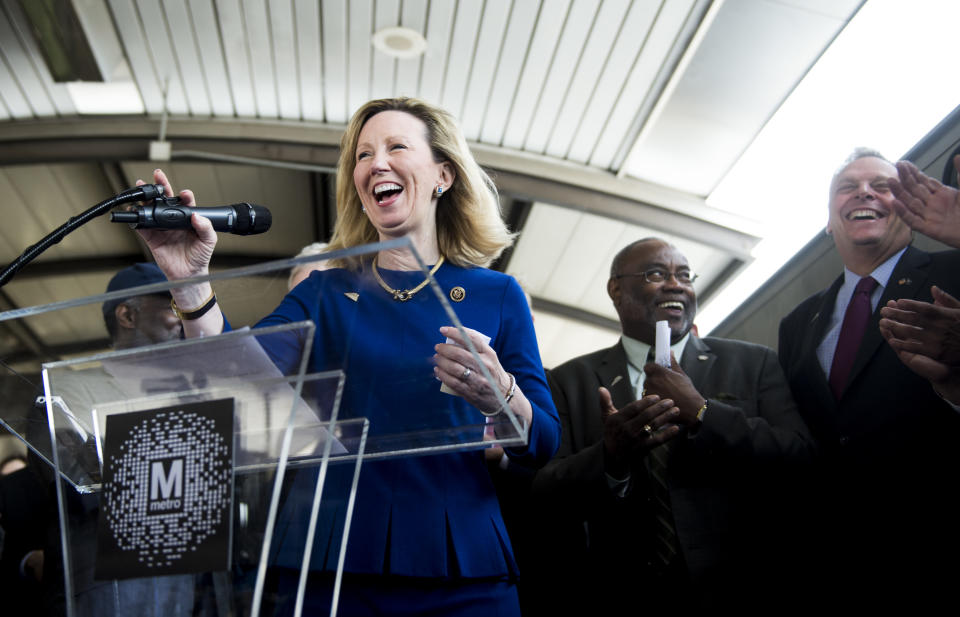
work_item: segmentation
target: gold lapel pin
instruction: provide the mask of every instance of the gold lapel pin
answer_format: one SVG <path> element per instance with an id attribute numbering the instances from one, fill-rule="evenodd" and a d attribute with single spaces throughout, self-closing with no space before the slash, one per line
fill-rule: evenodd
<path id="1" fill-rule="evenodd" d="M 355 302 L 357 302 L 359 297 L 359 294 L 355 292 L 344 292 L 344 295 L 351 300 Z"/>
<path id="2" fill-rule="evenodd" d="M 464 288 L 460 286 L 456 286 L 450 290 L 449 295 L 450 299 L 456 302 L 461 302 L 465 297 L 466 293 Z"/>
<path id="3" fill-rule="evenodd" d="M 900 278 L 898 282 L 899 285 L 908 285 L 912 283 L 912 280 L 908 278 Z"/>

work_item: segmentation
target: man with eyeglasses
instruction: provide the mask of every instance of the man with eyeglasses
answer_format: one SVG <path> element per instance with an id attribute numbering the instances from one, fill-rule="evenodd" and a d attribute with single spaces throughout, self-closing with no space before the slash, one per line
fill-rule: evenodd
<path id="1" fill-rule="evenodd" d="M 890 612 L 905 608 L 914 614 L 937 611 L 952 599 L 958 572 L 955 560 L 960 547 L 960 509 L 957 505 L 956 486 L 960 472 L 960 413 L 935 391 L 937 384 L 912 371 L 883 339 L 881 317 L 891 301 L 916 300 L 930 304 L 934 286 L 955 296 L 960 292 L 960 251 L 928 253 L 913 247 L 911 229 L 897 213 L 896 195 L 898 168 L 875 151 L 858 148 L 835 174 L 830 185 L 827 231 L 832 236 L 844 270 L 831 286 L 806 299 L 780 323 L 779 358 L 804 418 L 818 444 L 822 460 L 808 496 L 809 510 L 804 517 L 816 553 L 809 569 L 812 586 L 838 610 L 855 607 L 859 613 Z"/>
<path id="2" fill-rule="evenodd" d="M 697 336 L 691 331 L 697 308 L 694 274 L 680 250 L 660 239 L 650 238 L 631 243 L 614 257 L 607 289 L 619 315 L 623 335 L 617 345 L 570 360 L 547 374 L 562 423 L 562 443 L 556 457 L 534 477 L 534 493 L 555 528 L 566 523 L 567 535 L 537 543 L 545 547 L 542 561 L 521 572 L 560 580 L 560 602 L 596 614 L 618 614 L 624 605 L 647 609 L 670 608 L 770 607 L 764 600 L 783 587 L 777 566 L 785 553 L 781 521 L 776 515 L 784 497 L 776 489 L 813 458 L 812 443 L 772 350 L 754 344 Z M 651 361 L 657 321 L 667 320 L 671 335 L 672 367 L 659 366 Z M 744 594 L 744 582 L 755 588 Z"/>

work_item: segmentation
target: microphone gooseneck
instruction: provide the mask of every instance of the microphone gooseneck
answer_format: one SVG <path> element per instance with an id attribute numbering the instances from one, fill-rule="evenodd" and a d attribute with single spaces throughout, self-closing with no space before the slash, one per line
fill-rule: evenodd
<path id="1" fill-rule="evenodd" d="M 121 204 L 137 201 L 162 198 L 164 194 L 164 186 L 159 184 L 145 184 L 140 186 L 128 189 L 117 195 L 98 204 L 76 216 L 71 218 L 65 223 L 36 243 L 29 247 L 0 273 L 0 287 L 6 284 L 22 268 L 53 245 L 58 243 L 69 233 L 98 216 Z"/>

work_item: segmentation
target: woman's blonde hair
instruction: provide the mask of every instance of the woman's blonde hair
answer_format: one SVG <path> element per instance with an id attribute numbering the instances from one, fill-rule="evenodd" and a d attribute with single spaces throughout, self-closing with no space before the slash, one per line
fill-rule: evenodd
<path id="1" fill-rule="evenodd" d="M 353 174 L 356 163 L 356 148 L 360 133 L 366 122 L 376 114 L 386 111 L 402 111 L 419 119 L 426 125 L 428 142 L 435 162 L 449 162 L 456 174 L 452 184 L 439 199 L 436 214 L 437 233 L 440 253 L 449 261 L 460 266 L 488 266 L 514 240 L 501 217 L 498 193 L 492 181 L 475 161 L 461 132 L 449 113 L 418 99 L 402 97 L 369 101 L 353 115 L 341 141 L 336 184 L 337 220 L 328 250 L 336 250 L 378 241 L 378 233 L 362 210 L 362 204 L 353 182 Z M 337 265 L 357 267 L 357 262 L 347 259 Z"/>

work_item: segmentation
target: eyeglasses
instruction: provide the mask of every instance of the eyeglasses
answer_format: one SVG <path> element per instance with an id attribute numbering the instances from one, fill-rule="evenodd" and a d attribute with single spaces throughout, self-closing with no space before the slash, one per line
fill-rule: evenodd
<path id="1" fill-rule="evenodd" d="M 642 272 L 622 274 L 617 275 L 613 278 L 635 277 L 642 276 L 648 283 L 657 284 L 665 282 L 672 275 L 680 285 L 692 285 L 694 281 L 698 278 L 698 274 L 693 273 L 689 270 L 681 270 L 674 272 L 670 272 L 660 268 L 653 268 Z"/>

